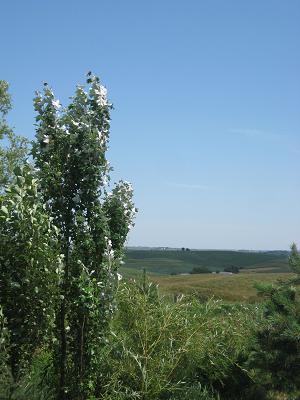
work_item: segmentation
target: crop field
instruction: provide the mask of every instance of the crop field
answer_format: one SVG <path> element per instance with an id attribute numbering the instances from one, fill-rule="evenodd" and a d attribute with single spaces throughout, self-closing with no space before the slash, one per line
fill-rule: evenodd
<path id="1" fill-rule="evenodd" d="M 225 267 L 236 266 L 242 269 L 260 270 L 263 268 L 269 268 L 271 272 L 289 272 L 288 261 L 288 252 L 282 251 L 271 251 L 261 252 L 239 251 L 205 250 L 192 250 L 188 251 L 176 250 L 130 250 L 126 251 L 125 263 L 124 267 L 133 270 L 141 270 L 145 269 L 148 273 L 153 273 L 163 275 L 190 273 L 196 267 L 205 267 L 210 271 L 223 271 Z"/>

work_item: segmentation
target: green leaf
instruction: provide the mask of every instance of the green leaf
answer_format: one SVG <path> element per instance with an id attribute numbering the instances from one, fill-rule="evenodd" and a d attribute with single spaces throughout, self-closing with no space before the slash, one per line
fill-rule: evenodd
<path id="1" fill-rule="evenodd" d="M 1 210 L 4 214 L 8 215 L 9 213 L 8 214 L 8 210 L 5 206 L 1 206 Z"/>

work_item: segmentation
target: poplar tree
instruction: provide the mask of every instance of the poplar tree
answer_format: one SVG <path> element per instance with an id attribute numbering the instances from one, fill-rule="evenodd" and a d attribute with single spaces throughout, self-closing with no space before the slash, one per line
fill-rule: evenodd
<path id="1" fill-rule="evenodd" d="M 135 210 L 132 200 L 132 188 L 130 184 L 121 180 L 109 194 L 107 187 L 111 168 L 105 156 L 108 146 L 111 104 L 107 101 L 107 91 L 100 83 L 99 78 L 89 73 L 87 77 L 87 87 L 77 86 L 75 94 L 68 106 L 63 109 L 50 87 L 45 83 L 43 93 L 37 93 L 34 102 L 36 113 L 36 138 L 32 152 L 40 181 L 41 193 L 48 210 L 59 230 L 59 239 L 64 260 L 64 271 L 60 291 L 60 308 L 57 318 L 57 332 L 56 367 L 59 375 L 58 390 L 58 399 L 87 399 L 96 392 L 96 370 L 98 358 L 110 317 L 114 309 L 114 294 L 119 276 L 117 272 L 123 253 L 123 247 L 134 216 Z"/>
<path id="2" fill-rule="evenodd" d="M 47 213 L 38 193 L 38 183 L 28 165 L 15 170 L 15 182 L 7 187 L 0 204 L 0 303 L 3 308 L 3 314 L 7 322 L 7 328 L 9 332 L 8 351 L 8 362 L 14 382 L 17 383 L 25 368 L 28 367 L 35 351 L 41 346 L 49 345 L 54 337 L 54 327 L 62 263 L 58 243 L 58 230 L 53 224 L 53 220 Z"/>

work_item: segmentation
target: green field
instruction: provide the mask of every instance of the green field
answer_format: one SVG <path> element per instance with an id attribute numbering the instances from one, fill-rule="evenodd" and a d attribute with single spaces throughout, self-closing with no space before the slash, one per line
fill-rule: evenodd
<path id="1" fill-rule="evenodd" d="M 207 250 L 193 250 L 189 251 L 173 250 L 141 250 L 131 249 L 126 251 L 125 265 L 123 266 L 133 271 L 145 269 L 148 273 L 152 273 L 162 275 L 189 273 L 196 267 L 205 267 L 210 271 L 223 271 L 225 268 L 233 265 L 243 269 L 260 269 L 267 268 L 272 272 L 289 272 L 288 261 L 288 252 L 284 251 L 271 251 L 261 252 L 239 251 Z"/>
<path id="2" fill-rule="evenodd" d="M 161 294 L 171 295 L 182 294 L 187 295 L 194 294 L 202 300 L 206 300 L 212 298 L 220 299 L 231 302 L 255 302 L 261 300 L 257 293 L 255 286 L 256 283 L 274 283 L 279 280 L 287 280 L 295 275 L 291 273 L 263 273 L 257 274 L 253 273 L 248 273 L 227 275 L 217 274 L 204 274 L 181 276 L 151 276 L 150 279 L 159 285 Z"/>

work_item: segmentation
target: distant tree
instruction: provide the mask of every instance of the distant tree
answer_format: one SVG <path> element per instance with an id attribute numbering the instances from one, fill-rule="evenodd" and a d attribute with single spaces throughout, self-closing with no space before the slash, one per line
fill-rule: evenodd
<path id="1" fill-rule="evenodd" d="M 211 271 L 206 267 L 198 266 L 200 267 L 194 267 L 191 272 L 191 274 L 196 274 L 211 273 Z"/>
<path id="2" fill-rule="evenodd" d="M 183 247 L 182 246 L 181 251 L 185 251 L 185 248 Z"/>

